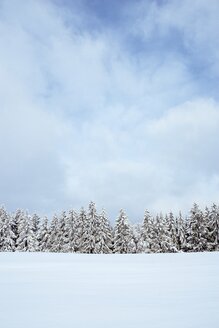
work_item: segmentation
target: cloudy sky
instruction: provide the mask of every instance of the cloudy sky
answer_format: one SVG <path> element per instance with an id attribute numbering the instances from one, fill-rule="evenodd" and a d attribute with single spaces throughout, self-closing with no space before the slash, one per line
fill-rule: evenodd
<path id="1" fill-rule="evenodd" d="M 52 213 L 71 208 L 77 209 L 94 199 L 99 210 L 104 206 L 113 220 L 122 206 L 133 221 L 141 219 L 145 208 L 152 212 L 188 210 L 194 201 L 203 206 L 219 201 L 219 0 L 187 0 L 182 1 L 172 0 L 123 0 L 32 0 L 26 1 L 0 0 L 0 202 L 13 212 L 18 207 L 50 216 Z"/>

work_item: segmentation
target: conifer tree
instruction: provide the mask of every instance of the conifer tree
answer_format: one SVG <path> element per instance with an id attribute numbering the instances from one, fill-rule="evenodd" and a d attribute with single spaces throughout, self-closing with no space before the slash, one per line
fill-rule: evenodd
<path id="1" fill-rule="evenodd" d="M 155 239 L 155 236 L 153 219 L 150 214 L 149 211 L 146 210 L 144 214 L 144 217 L 142 227 L 142 232 L 143 244 L 144 242 L 143 248 L 145 253 L 149 253 L 153 251 L 154 246 L 153 243 L 153 239 Z"/>
<path id="2" fill-rule="evenodd" d="M 65 250 L 65 243 L 67 243 L 66 236 L 67 231 L 66 230 L 66 213 L 67 212 L 63 211 L 61 216 L 58 221 L 57 239 L 57 251 L 60 252 L 64 252 Z"/>
<path id="3" fill-rule="evenodd" d="M 39 243 L 38 236 L 40 219 L 35 213 L 33 216 L 29 216 L 28 219 L 28 230 L 27 245 L 28 251 L 33 252 L 39 251 Z"/>
<path id="4" fill-rule="evenodd" d="M 4 251 L 4 247 L 6 235 L 8 228 L 8 223 L 7 214 L 5 209 L 2 205 L 2 207 L 0 207 L 0 251 Z"/>
<path id="5" fill-rule="evenodd" d="M 113 240 L 112 229 L 109 222 L 107 218 L 107 216 L 104 210 L 102 210 L 101 214 L 97 216 L 96 221 L 96 227 L 95 240 L 95 244 L 94 253 L 100 254 L 101 253 L 112 253 L 112 244 Z"/>
<path id="6" fill-rule="evenodd" d="M 150 248 L 152 253 L 161 253 L 163 250 L 162 244 L 163 232 L 163 216 L 161 215 L 156 215 L 152 222 L 151 236 L 150 239 Z"/>
<path id="7" fill-rule="evenodd" d="M 172 246 L 172 242 L 168 225 L 168 217 L 166 214 L 165 219 L 162 214 L 161 212 L 160 216 L 157 216 L 158 233 L 159 243 L 160 252 L 165 253 L 171 252 Z"/>
<path id="8" fill-rule="evenodd" d="M 86 210 L 82 207 L 75 223 L 75 231 L 74 242 L 74 246 L 75 252 L 80 253 L 86 252 L 84 251 L 83 244 L 85 239 L 84 234 L 85 225 L 87 220 L 87 215 Z"/>
<path id="9" fill-rule="evenodd" d="M 144 253 L 145 251 L 145 243 L 142 230 L 142 226 L 138 224 L 137 224 L 132 227 L 133 242 L 134 247 L 133 248 L 133 253 Z"/>
<path id="10" fill-rule="evenodd" d="M 176 226 L 176 222 L 174 216 L 172 212 L 170 212 L 169 215 L 168 215 L 165 217 L 164 226 L 163 238 L 165 242 L 164 243 L 164 251 L 167 252 L 177 252 L 177 241 Z"/>
<path id="11" fill-rule="evenodd" d="M 59 223 L 57 215 L 54 215 L 48 228 L 49 231 L 48 240 L 47 248 L 52 252 L 58 252 L 59 248 L 58 237 L 58 233 Z"/>
<path id="12" fill-rule="evenodd" d="M 18 228 L 20 216 L 22 215 L 22 212 L 19 208 L 16 212 L 11 215 L 10 225 L 11 227 L 13 241 L 14 247 L 14 251 L 17 250 L 17 245 L 18 245 L 17 243 L 19 235 Z"/>
<path id="13" fill-rule="evenodd" d="M 47 252 L 50 251 L 49 234 L 48 219 L 45 217 L 43 220 L 39 230 L 38 238 L 39 244 L 39 251 L 43 252 Z"/>
<path id="14" fill-rule="evenodd" d="M 219 249 L 219 210 L 218 206 L 215 205 L 217 204 L 213 204 L 210 211 L 205 211 L 205 219 L 207 222 L 207 250 L 210 251 L 218 251 Z"/>
<path id="15" fill-rule="evenodd" d="M 181 212 L 179 212 L 179 214 L 177 218 L 176 219 L 176 246 L 178 251 L 182 251 L 186 249 L 186 238 L 185 234 L 186 228 L 186 222 L 183 218 Z"/>
<path id="16" fill-rule="evenodd" d="M 193 251 L 195 252 L 202 251 L 206 250 L 207 246 L 207 228 L 204 220 L 204 216 L 202 212 L 196 203 L 195 202 L 190 212 L 189 223 L 188 222 L 187 233 L 187 245 L 188 251 Z"/>
<path id="17" fill-rule="evenodd" d="M 4 207 L 1 207 L 0 210 L 0 251 L 15 251 L 15 237 L 12 228 L 12 223 L 11 216 L 6 211 Z"/>
<path id="18" fill-rule="evenodd" d="M 33 214 L 33 216 L 31 218 L 32 224 L 32 228 L 34 233 L 37 234 L 38 231 L 40 226 L 40 218 L 37 214 Z"/>
<path id="19" fill-rule="evenodd" d="M 23 211 L 20 211 L 18 219 L 18 229 L 17 248 L 18 251 L 23 252 L 28 251 L 29 237 L 29 227 L 28 214 Z"/>
<path id="20" fill-rule="evenodd" d="M 119 253 L 123 254 L 127 253 L 131 253 L 133 248 L 133 239 L 130 225 L 129 224 L 127 217 L 124 211 L 124 210 L 121 209 L 118 218 L 117 217 L 114 233 L 114 253 Z"/>
<path id="21" fill-rule="evenodd" d="M 97 226 L 98 216 L 96 210 L 95 203 L 91 202 L 90 202 L 88 211 L 87 215 L 84 218 L 83 227 L 83 231 L 81 241 L 81 247 L 82 253 L 95 253 Z"/>
<path id="22" fill-rule="evenodd" d="M 67 252 L 76 252 L 77 248 L 77 242 L 79 237 L 77 233 L 78 223 L 78 215 L 75 210 L 70 210 L 66 218 L 65 230 L 64 235 L 64 251 Z"/>

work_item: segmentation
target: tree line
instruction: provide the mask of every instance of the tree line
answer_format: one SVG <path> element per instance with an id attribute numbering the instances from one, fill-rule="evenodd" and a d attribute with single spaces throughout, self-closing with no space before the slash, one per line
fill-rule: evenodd
<path id="1" fill-rule="evenodd" d="M 95 203 L 91 202 L 87 210 L 83 208 L 78 212 L 72 210 L 68 212 L 64 212 L 59 216 L 55 215 L 50 222 L 47 218 L 40 218 L 37 214 L 31 215 L 22 210 L 17 210 L 15 213 L 9 214 L 4 207 L 0 207 L 0 251 L 3 252 L 27 251 L 32 252 L 67 252 L 97 254 L 105 253 L 103 254 L 117 253 L 121 254 L 132 253 L 153 253 L 186 252 L 219 251 L 219 207 L 214 204 L 210 207 L 202 211 L 197 204 L 193 205 L 188 216 L 184 218 L 180 213 L 176 217 L 172 213 L 153 216 L 146 210 L 141 224 L 131 225 L 124 210 L 120 210 L 119 215 L 113 227 L 103 209 L 99 214 L 96 209 Z"/>

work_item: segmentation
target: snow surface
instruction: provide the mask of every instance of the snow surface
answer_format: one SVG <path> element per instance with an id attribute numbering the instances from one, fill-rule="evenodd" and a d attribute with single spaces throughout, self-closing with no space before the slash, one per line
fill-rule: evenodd
<path id="1" fill-rule="evenodd" d="M 142 327 L 155 328 L 203 328 L 219 327 L 219 253 L 198 253 L 135 255 L 95 255 L 32 253 L 0 253 L 0 327 L 5 328 L 80 328 L 85 327 L 138 328 Z"/>

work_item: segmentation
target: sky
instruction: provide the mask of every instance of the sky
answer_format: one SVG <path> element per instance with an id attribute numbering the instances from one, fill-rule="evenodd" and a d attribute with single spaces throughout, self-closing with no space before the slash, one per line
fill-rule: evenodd
<path id="1" fill-rule="evenodd" d="M 98 210 L 104 207 L 113 221 L 117 217 L 120 208 L 124 208 L 133 222 L 141 220 L 145 209 L 153 213 L 172 211 L 176 213 L 180 210 L 187 213 L 195 201 L 203 207 L 219 201 L 219 4 L 218 0 L 177 1 L 173 0 L 110 0 L 32 0 L 26 1 L 0 0 L 0 201 L 10 212 L 21 208 L 47 216 L 73 208 L 78 210 L 92 200 L 96 202 Z"/>

